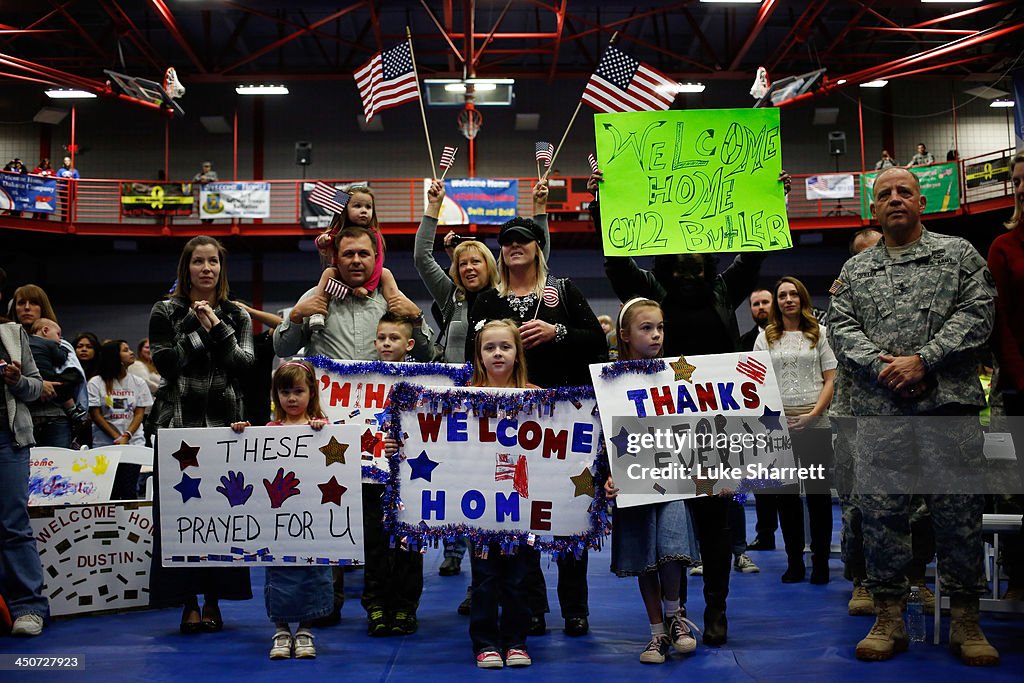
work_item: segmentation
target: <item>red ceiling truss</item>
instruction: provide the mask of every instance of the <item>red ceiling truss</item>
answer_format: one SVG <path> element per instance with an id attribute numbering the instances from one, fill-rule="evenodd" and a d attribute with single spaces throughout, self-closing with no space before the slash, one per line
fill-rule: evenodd
<path id="1" fill-rule="evenodd" d="M 948 7 L 893 0 L 765 0 L 759 5 L 706 4 L 693 0 L 658 3 L 653 9 L 615 0 L 592 2 L 580 0 L 365 0 L 361 1 L 317 0 L 289 3 L 284 0 L 6 0 L 0 8 L 0 79 L 82 88 L 113 97 L 102 76 L 107 68 L 159 81 L 165 68 L 173 65 L 184 83 L 234 83 L 267 81 L 351 79 L 353 69 L 378 50 L 412 35 L 421 76 L 534 78 L 550 81 L 588 77 L 613 33 L 618 33 L 618 44 L 638 58 L 682 80 L 751 80 L 758 66 L 767 66 L 772 79 L 825 67 L 828 71 L 821 93 L 879 78 L 930 77 L 995 84 L 1011 67 L 1022 65 L 1024 2 L 995 0 L 950 13 Z"/>

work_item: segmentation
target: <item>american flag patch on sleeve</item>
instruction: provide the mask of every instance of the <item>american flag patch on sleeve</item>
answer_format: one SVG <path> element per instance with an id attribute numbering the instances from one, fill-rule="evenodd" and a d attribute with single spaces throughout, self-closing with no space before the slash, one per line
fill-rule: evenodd
<path id="1" fill-rule="evenodd" d="M 829 294 L 834 295 L 846 284 L 841 281 L 842 280 L 836 279 L 833 283 L 829 289 Z"/>

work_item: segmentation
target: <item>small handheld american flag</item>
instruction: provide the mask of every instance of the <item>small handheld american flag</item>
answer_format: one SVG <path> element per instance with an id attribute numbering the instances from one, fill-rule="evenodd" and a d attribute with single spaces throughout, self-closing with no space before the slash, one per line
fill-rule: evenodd
<path id="1" fill-rule="evenodd" d="M 554 146 L 550 143 L 540 141 L 535 143 L 535 150 L 536 159 L 539 164 L 543 163 L 545 167 L 549 167 L 551 163 L 554 150 Z"/>
<path id="2" fill-rule="evenodd" d="M 454 159 L 457 151 L 457 147 L 449 146 L 445 146 L 442 153 L 439 164 L 442 169 L 448 169 L 453 165 Z"/>
<path id="3" fill-rule="evenodd" d="M 337 214 L 343 212 L 350 198 L 349 194 L 327 183 L 317 181 L 309 196 L 309 201 L 327 210 Z"/>
<path id="4" fill-rule="evenodd" d="M 455 156 L 457 151 L 457 147 L 449 146 L 445 146 L 443 149 L 439 164 L 440 167 L 443 171 L 441 178 L 444 178 L 448 170 L 453 164 Z"/>
<path id="5" fill-rule="evenodd" d="M 594 154 L 590 153 L 587 158 L 591 169 L 592 173 L 597 173 L 599 169 L 598 163 Z"/>

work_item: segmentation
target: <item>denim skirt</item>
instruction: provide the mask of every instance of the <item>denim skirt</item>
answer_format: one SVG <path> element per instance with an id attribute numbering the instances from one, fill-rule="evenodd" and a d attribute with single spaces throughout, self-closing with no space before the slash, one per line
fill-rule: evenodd
<path id="1" fill-rule="evenodd" d="M 671 561 L 681 561 L 687 565 L 693 564 L 700 556 L 693 524 L 683 500 L 615 509 L 613 519 L 611 569 L 617 576 L 637 576 L 657 569 L 661 564 Z"/>
<path id="2" fill-rule="evenodd" d="M 329 614 L 333 609 L 333 588 L 331 567 L 266 567 L 265 602 L 268 616 L 273 623 L 289 623 L 307 621 Z"/>

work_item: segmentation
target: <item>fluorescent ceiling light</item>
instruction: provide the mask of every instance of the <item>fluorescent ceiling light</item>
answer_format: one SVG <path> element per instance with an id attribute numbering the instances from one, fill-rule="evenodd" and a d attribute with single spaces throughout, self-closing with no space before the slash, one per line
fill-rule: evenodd
<path id="1" fill-rule="evenodd" d="M 240 95 L 285 95 L 289 93 L 288 87 L 281 85 L 238 85 L 235 92 Z"/>
<path id="2" fill-rule="evenodd" d="M 696 83 L 691 82 L 679 84 L 676 92 L 691 93 L 703 93 L 706 87 L 704 83 Z"/>
<path id="3" fill-rule="evenodd" d="M 859 84 L 861 88 L 880 88 L 884 87 L 888 84 L 888 80 L 877 80 Z"/>
<path id="4" fill-rule="evenodd" d="M 467 86 L 472 85 L 476 92 L 481 92 L 496 91 L 498 84 L 507 85 L 514 85 L 514 79 L 468 79 L 464 80 L 454 79 L 426 79 L 424 83 L 431 84 L 444 84 L 444 88 L 446 92 L 462 93 L 466 92 Z"/>
<path id="5" fill-rule="evenodd" d="M 1014 100 L 1004 99 L 997 99 L 990 102 L 990 107 L 997 108 L 1011 108 L 1015 106 Z"/>
<path id="6" fill-rule="evenodd" d="M 45 91 L 45 94 L 52 99 L 77 99 L 96 98 L 97 94 L 86 91 L 77 89 L 51 89 Z"/>
<path id="7" fill-rule="evenodd" d="M 842 85 L 847 83 L 847 79 L 838 79 L 836 83 L 838 84 L 836 85 Z"/>

